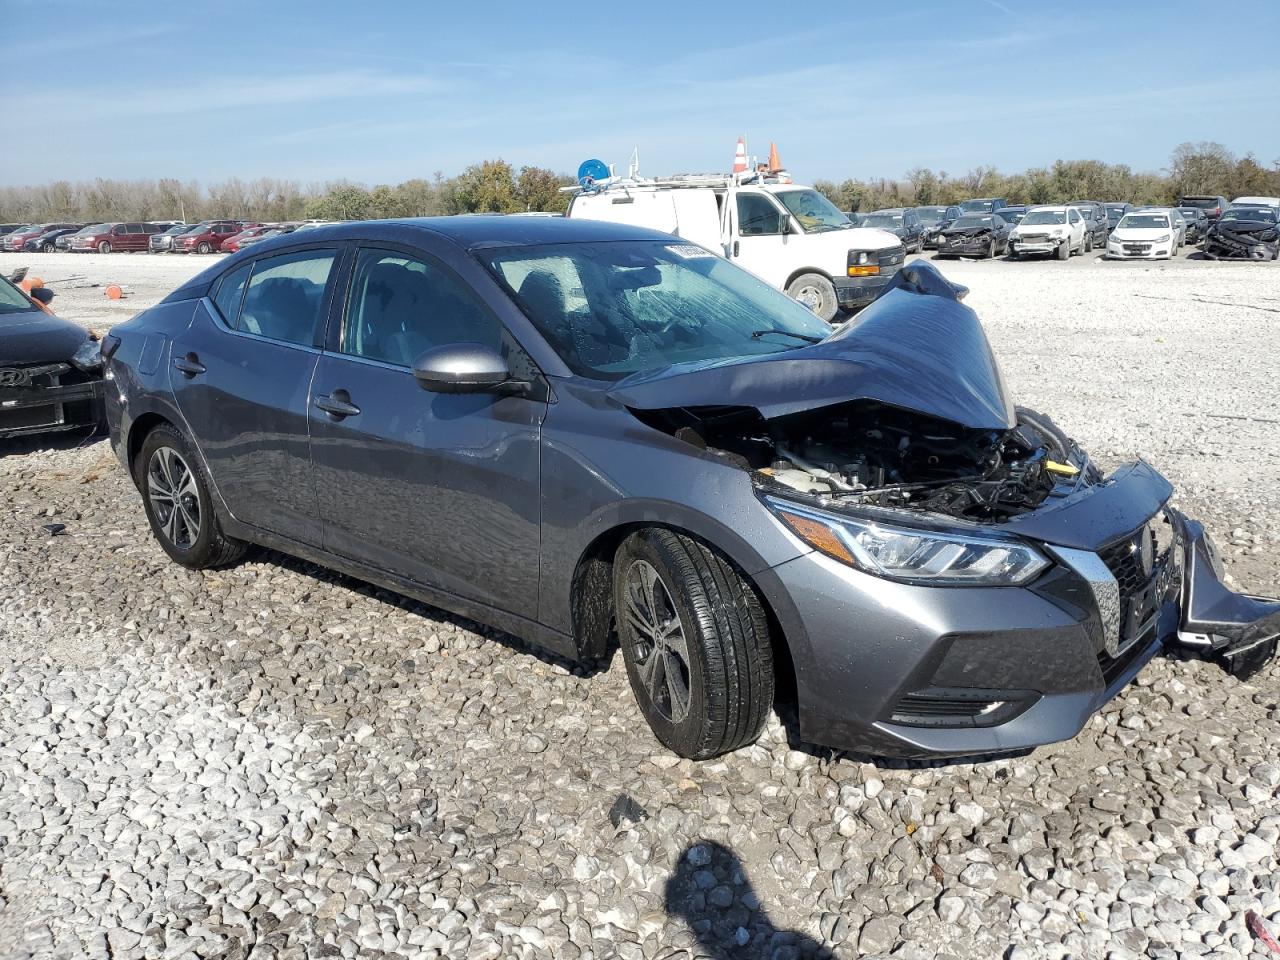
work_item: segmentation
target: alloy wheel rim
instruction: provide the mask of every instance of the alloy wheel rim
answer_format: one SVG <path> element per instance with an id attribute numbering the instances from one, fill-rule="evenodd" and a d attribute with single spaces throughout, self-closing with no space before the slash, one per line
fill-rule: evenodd
<path id="1" fill-rule="evenodd" d="M 180 453 L 171 447 L 163 446 L 155 450 L 149 461 L 147 493 L 161 531 L 167 541 L 177 549 L 188 550 L 200 536 L 202 518 L 199 497 L 194 474 Z"/>
<path id="2" fill-rule="evenodd" d="M 691 700 L 688 644 L 680 618 L 667 588 L 657 571 L 647 560 L 636 560 L 628 570 L 625 587 L 625 613 L 633 638 L 632 648 L 639 677 L 653 705 L 664 718 L 673 724 L 682 722 L 689 714 Z"/>

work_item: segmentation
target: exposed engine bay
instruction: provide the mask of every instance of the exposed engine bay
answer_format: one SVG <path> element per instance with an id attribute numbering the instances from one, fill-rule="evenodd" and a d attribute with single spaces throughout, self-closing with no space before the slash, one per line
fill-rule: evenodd
<path id="1" fill-rule="evenodd" d="M 873 401 L 857 400 L 767 420 L 750 407 L 704 407 L 633 411 L 641 420 L 689 444 L 730 459 L 751 472 L 756 483 L 769 490 L 817 497 L 829 505 L 859 504 L 912 509 L 974 521 L 998 522 L 1039 507 L 1052 493 L 1066 493 L 1102 478 L 1083 452 L 1045 416 L 1019 408 L 1016 427 L 1008 431 L 970 429 L 949 421 Z"/>

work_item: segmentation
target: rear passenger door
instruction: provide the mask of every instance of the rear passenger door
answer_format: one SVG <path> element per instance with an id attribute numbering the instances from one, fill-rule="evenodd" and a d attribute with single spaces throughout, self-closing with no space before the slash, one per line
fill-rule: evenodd
<path id="1" fill-rule="evenodd" d="M 547 404 L 542 397 L 478 393 L 432 393 L 421 388 L 411 371 L 414 361 L 430 348 L 475 342 L 501 350 L 520 379 L 540 379 L 532 364 L 482 298 L 452 269 L 420 249 L 364 246 L 354 261 L 346 306 L 333 348 L 322 357 L 312 385 L 311 456 L 327 551 L 456 595 L 529 617 L 536 615 L 540 536 L 539 435 Z"/>
<path id="2" fill-rule="evenodd" d="M 309 459 L 308 417 L 311 387 L 330 306 L 339 251 L 337 247 L 307 247 L 256 259 L 224 275 L 196 308 L 191 327 L 174 337 L 170 383 L 191 434 L 228 509 L 240 521 L 303 543 L 320 545 L 320 527 Z"/>

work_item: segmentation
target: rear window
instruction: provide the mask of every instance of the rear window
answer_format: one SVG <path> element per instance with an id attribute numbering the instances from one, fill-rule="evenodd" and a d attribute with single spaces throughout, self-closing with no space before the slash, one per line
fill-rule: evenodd
<path id="1" fill-rule="evenodd" d="M 1182 199 L 1178 206 L 1183 207 L 1193 207 L 1201 209 L 1212 209 L 1220 206 L 1219 198 L 1194 198 L 1188 197 Z"/>
<path id="2" fill-rule="evenodd" d="M 212 299 L 228 325 L 235 326 L 246 282 L 252 269 L 252 263 L 248 263 L 222 278 Z"/>
<path id="3" fill-rule="evenodd" d="M 274 340 L 301 345 L 311 345 L 314 341 L 326 284 L 335 256 L 333 250 L 306 250 L 256 261 L 242 304 L 237 329 Z"/>

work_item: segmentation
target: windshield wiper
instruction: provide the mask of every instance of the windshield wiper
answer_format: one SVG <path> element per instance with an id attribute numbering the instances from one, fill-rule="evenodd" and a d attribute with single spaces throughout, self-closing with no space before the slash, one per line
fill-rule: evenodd
<path id="1" fill-rule="evenodd" d="M 821 343 L 825 338 L 809 335 L 799 333 L 777 328 L 769 328 L 752 331 L 750 335 L 752 339 L 759 339 L 765 335 L 774 334 L 790 337 L 813 344 Z"/>

